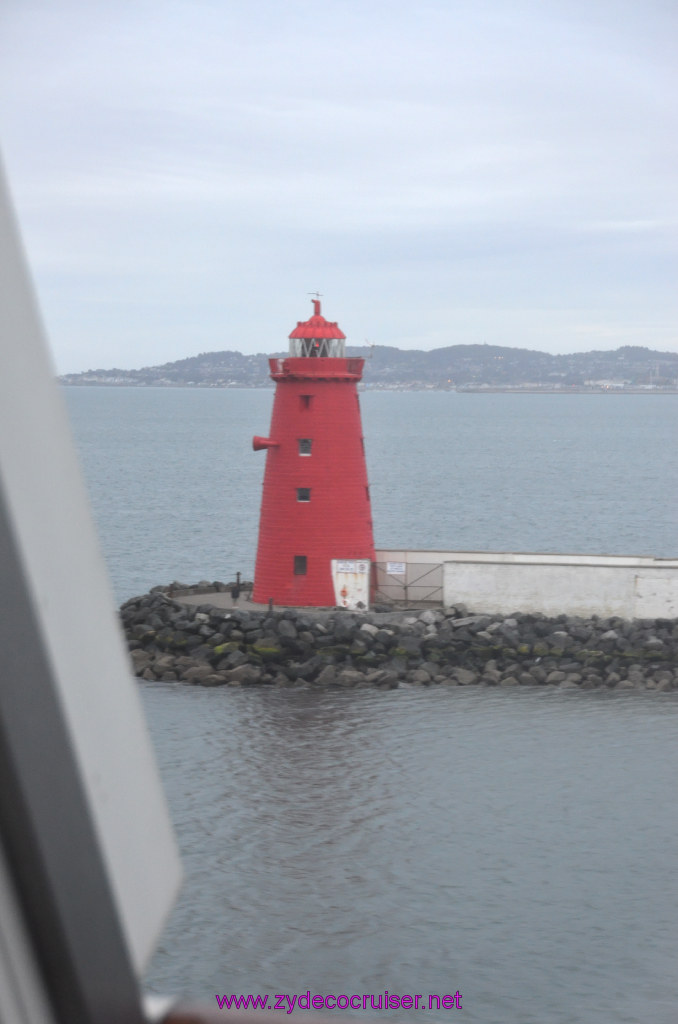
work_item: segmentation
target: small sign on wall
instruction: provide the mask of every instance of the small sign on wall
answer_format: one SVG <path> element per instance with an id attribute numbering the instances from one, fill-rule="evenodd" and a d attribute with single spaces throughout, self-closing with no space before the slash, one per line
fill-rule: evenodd
<path id="1" fill-rule="evenodd" d="M 370 565 L 370 561 L 340 560 L 336 560 L 336 571 L 346 573 L 369 574 Z"/>
<path id="2" fill-rule="evenodd" d="M 387 575 L 406 575 L 406 562 L 401 562 L 389 561 L 386 565 L 386 571 Z"/>

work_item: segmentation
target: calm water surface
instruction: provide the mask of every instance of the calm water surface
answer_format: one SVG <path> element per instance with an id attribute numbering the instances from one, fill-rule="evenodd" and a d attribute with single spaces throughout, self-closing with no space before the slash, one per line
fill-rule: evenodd
<path id="1" fill-rule="evenodd" d="M 142 696 L 184 857 L 187 883 L 147 977 L 151 988 L 214 1000 L 214 993 L 430 993 L 463 992 L 462 1019 L 490 1024 L 675 1023 L 678 927 L 676 779 L 678 774 L 677 699 L 673 694 L 412 689 L 385 692 L 233 691 L 141 683 Z M 631 553 L 676 556 L 678 397 L 403 394 L 367 392 L 361 396 L 378 546 Z M 264 458 L 250 450 L 251 435 L 267 431 L 273 392 L 70 389 L 66 393 L 116 594 L 120 600 L 170 579 L 229 578 L 236 569 L 251 574 Z M 445 1012 L 394 1016 L 443 1019 Z"/>
<path id="2" fill-rule="evenodd" d="M 377 548 L 406 547 L 450 550 L 541 551 L 678 556 L 678 396 L 535 395 L 366 392 L 361 399 Z M 265 453 L 251 451 L 251 437 L 268 432 L 273 392 L 249 390 L 70 388 L 65 391 L 116 592 L 121 600 L 164 581 L 232 578 L 237 569 L 252 578 Z"/>
<path id="3" fill-rule="evenodd" d="M 675 800 L 677 701 L 670 695 L 577 693 L 556 691 L 420 690 L 337 692 L 198 690 L 156 683 L 142 691 L 174 812 L 188 877 L 184 894 L 150 974 L 151 985 L 213 999 L 215 993 L 295 993 L 462 992 L 464 1020 L 481 1022 L 675 1022 L 677 913 Z"/>

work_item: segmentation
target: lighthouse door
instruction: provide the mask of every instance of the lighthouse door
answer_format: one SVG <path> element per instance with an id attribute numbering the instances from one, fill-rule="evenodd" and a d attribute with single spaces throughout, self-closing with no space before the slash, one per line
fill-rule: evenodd
<path id="1" fill-rule="evenodd" d="M 350 609 L 366 609 L 369 605 L 370 560 L 335 560 L 331 562 L 336 605 Z"/>

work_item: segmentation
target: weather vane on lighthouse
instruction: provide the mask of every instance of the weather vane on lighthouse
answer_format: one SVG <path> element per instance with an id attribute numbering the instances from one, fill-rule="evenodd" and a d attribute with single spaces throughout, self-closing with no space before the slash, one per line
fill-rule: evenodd
<path id="1" fill-rule="evenodd" d="M 322 296 L 318 291 L 306 293 L 316 297 L 312 300 L 314 307 L 314 315 L 320 315 L 321 307 L 320 298 L 321 300 Z"/>
<path id="2" fill-rule="evenodd" d="M 253 595 L 253 601 L 294 606 L 324 606 L 367 607 L 371 590 L 371 566 L 375 559 L 372 520 L 357 384 L 361 380 L 364 359 L 345 357 L 345 334 L 320 313 L 320 292 L 311 292 L 314 312 L 309 321 L 299 322 L 289 336 L 289 357 L 269 359 L 270 374 L 276 386 L 269 438 L 254 437 L 254 450 L 267 449 Z"/>

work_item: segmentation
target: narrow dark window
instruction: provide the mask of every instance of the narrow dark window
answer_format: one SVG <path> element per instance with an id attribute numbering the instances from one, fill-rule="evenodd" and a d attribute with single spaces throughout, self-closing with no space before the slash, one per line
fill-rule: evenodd
<path id="1" fill-rule="evenodd" d="M 366 493 L 366 497 L 368 502 L 370 501 L 370 493 L 369 484 L 365 489 Z"/>
<path id="2" fill-rule="evenodd" d="M 313 395 L 303 394 L 300 397 L 300 403 L 301 409 L 310 409 L 312 401 Z"/>
<path id="3" fill-rule="evenodd" d="M 297 488 L 297 500 L 300 502 L 310 502 L 311 498 L 311 489 L 303 487 L 301 488 Z"/>
<path id="4" fill-rule="evenodd" d="M 294 557 L 294 575 L 307 575 L 307 557 L 305 556 L 298 555 Z"/>
<path id="5" fill-rule="evenodd" d="M 362 451 L 364 455 L 365 453 L 365 446 L 364 437 L 361 437 L 361 441 Z"/>
<path id="6" fill-rule="evenodd" d="M 312 447 L 312 439 L 304 438 L 302 439 L 298 439 L 298 454 L 305 456 L 310 456 Z"/>

